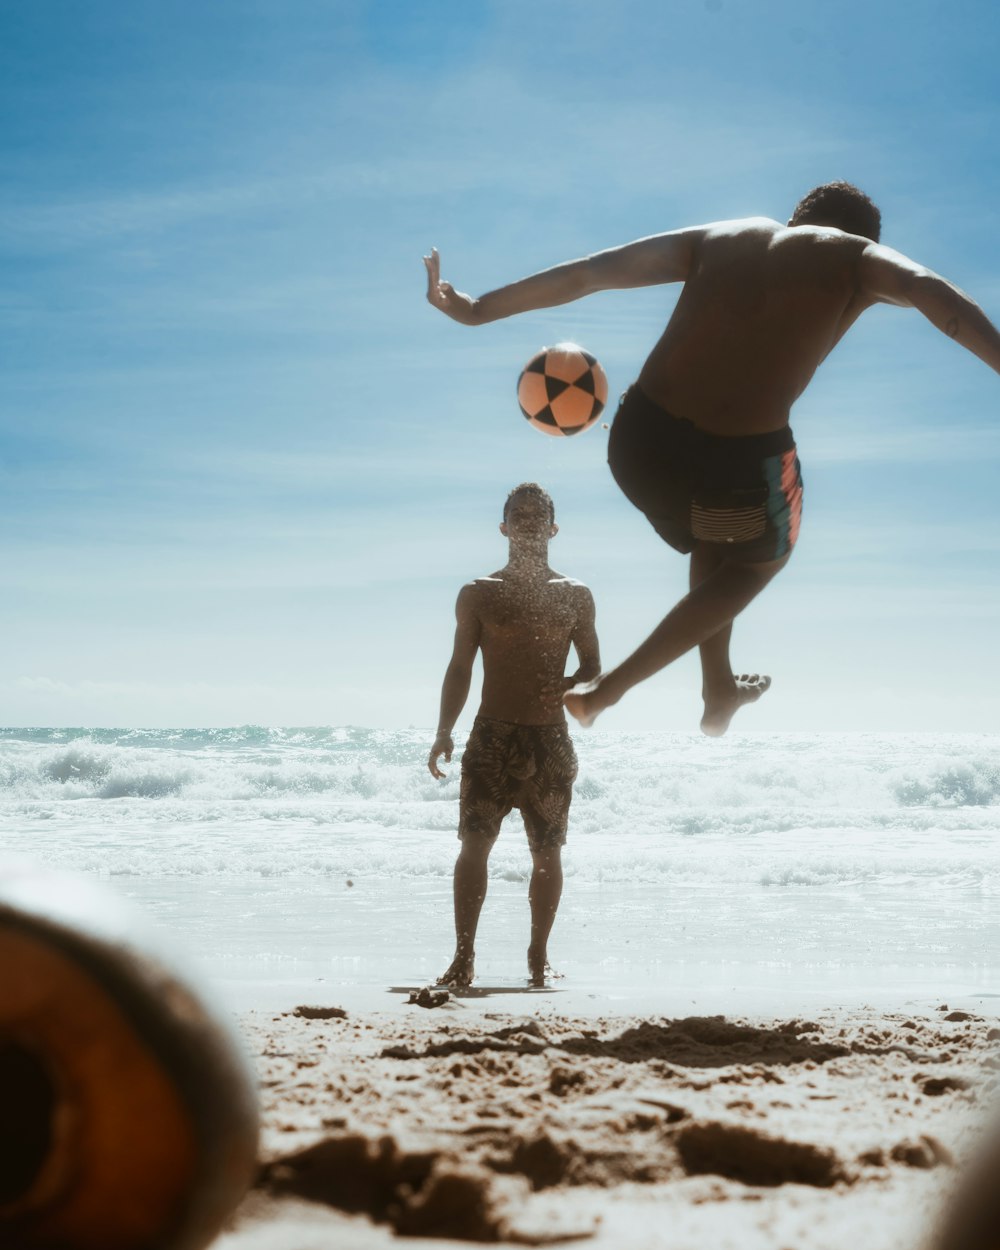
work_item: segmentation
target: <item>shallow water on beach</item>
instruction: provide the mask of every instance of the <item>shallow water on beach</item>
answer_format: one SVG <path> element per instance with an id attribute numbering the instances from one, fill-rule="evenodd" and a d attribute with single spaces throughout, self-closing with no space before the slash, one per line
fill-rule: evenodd
<path id="1" fill-rule="evenodd" d="M 569 987 L 664 996 L 671 1000 L 714 992 L 822 994 L 840 1001 L 1000 994 L 1000 735 L 865 735 L 737 736 L 714 742 L 692 734 L 576 734 L 580 768 L 565 856 L 566 885 L 550 953 Z M 452 941 L 450 876 L 456 850 L 458 766 L 439 784 L 426 771 L 427 732 L 242 727 L 228 730 L 0 730 L 0 852 L 107 879 L 170 930 L 206 972 L 244 1005 L 270 1003 L 337 986 L 402 987 L 432 980 L 448 962 Z M 491 882 L 477 945 L 480 982 L 512 992 L 523 984 L 530 861 L 517 813 L 509 817 L 491 860 Z"/>

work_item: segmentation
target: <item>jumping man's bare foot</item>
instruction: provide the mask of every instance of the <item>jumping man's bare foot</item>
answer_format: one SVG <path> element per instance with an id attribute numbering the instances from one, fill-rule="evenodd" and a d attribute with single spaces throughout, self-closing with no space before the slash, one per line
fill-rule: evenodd
<path id="1" fill-rule="evenodd" d="M 436 985 L 459 988 L 466 988 L 471 986 L 474 976 L 474 954 L 467 955 L 456 955 L 450 966 L 436 981 Z"/>
<path id="2" fill-rule="evenodd" d="M 563 701 L 567 711 L 585 728 L 590 727 L 600 712 L 618 700 L 608 697 L 606 685 L 602 692 L 602 684 L 606 682 L 603 674 L 590 682 L 578 684 L 564 694 Z"/>
<path id="3" fill-rule="evenodd" d="M 702 732 L 707 735 L 716 737 L 724 735 L 736 711 L 745 704 L 756 702 L 768 689 L 771 683 L 771 676 L 754 674 L 734 675 L 734 685 L 731 691 L 723 695 L 705 699 L 705 711 L 701 721 Z"/>

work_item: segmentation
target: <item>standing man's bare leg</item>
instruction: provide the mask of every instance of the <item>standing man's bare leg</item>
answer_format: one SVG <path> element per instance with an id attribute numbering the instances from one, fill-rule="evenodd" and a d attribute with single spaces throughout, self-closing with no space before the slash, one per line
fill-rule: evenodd
<path id="1" fill-rule="evenodd" d="M 567 710 L 584 726 L 590 725 L 599 713 L 616 702 L 630 689 L 668 665 L 695 646 L 703 643 L 731 623 L 785 565 L 789 556 L 779 560 L 763 563 L 724 562 L 706 577 L 679 602 L 640 646 L 621 664 L 585 686 L 569 692 L 563 697 Z"/>
<path id="2" fill-rule="evenodd" d="M 757 701 L 770 685 L 770 677 L 754 674 L 734 675 L 729 654 L 732 629 L 732 620 L 699 644 L 703 683 L 702 692 L 705 708 L 701 723 L 701 730 L 708 736 L 720 736 L 725 733 L 734 714 L 744 704 Z M 692 551 L 690 563 L 690 586 L 692 590 L 718 569 L 726 560 L 725 552 L 718 547 L 700 542 Z"/>
<path id="3" fill-rule="evenodd" d="M 488 873 L 487 868 L 492 842 L 484 840 L 480 842 L 464 841 L 455 865 L 453 886 L 456 939 L 456 948 L 453 961 L 436 983 L 443 985 L 470 986 L 474 975 L 475 940 L 481 908 L 487 892 Z"/>
<path id="4" fill-rule="evenodd" d="M 545 975 L 548 968 L 547 943 L 560 901 L 563 882 L 561 862 L 561 846 L 532 851 L 533 869 L 529 887 L 529 901 L 531 913 L 531 937 L 527 955 L 528 959 L 529 985 L 536 987 L 545 986 Z"/>

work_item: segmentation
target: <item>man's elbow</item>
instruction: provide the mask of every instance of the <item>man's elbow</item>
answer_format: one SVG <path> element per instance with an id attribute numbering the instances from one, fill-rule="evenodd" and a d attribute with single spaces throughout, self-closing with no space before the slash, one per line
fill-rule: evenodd
<path id="1" fill-rule="evenodd" d="M 452 661 L 446 672 L 445 681 L 450 685 L 467 687 L 471 684 L 472 672 L 472 665 L 461 662 Z"/>
<path id="2" fill-rule="evenodd" d="M 970 317 L 979 311 L 972 300 L 950 282 L 931 271 L 926 271 L 914 280 L 911 304 L 938 329 L 952 339 L 960 338 L 963 326 L 968 324 Z"/>
<path id="3" fill-rule="evenodd" d="M 952 283 L 931 270 L 922 268 L 914 274 L 908 286 L 911 305 L 932 318 L 936 315 L 951 314 L 962 299 L 962 294 Z"/>

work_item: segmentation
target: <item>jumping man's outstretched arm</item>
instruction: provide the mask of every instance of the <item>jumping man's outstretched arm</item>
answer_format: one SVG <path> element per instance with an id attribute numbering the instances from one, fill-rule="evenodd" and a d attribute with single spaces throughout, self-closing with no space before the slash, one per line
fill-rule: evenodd
<path id="1" fill-rule="evenodd" d="M 862 290 L 872 301 L 916 308 L 939 329 L 1000 373 L 1000 332 L 971 297 L 939 275 L 889 248 L 872 243 L 865 248 L 861 258 L 860 275 Z"/>
<path id="2" fill-rule="evenodd" d="M 475 298 L 458 291 L 440 278 L 440 258 L 435 248 L 424 260 L 428 275 L 428 301 L 453 319 L 467 325 L 479 325 L 530 310 L 564 304 L 601 290 L 630 288 L 686 280 L 697 245 L 707 227 L 695 227 L 653 236 L 556 266 Z"/>
<path id="3" fill-rule="evenodd" d="M 445 776 L 438 766 L 438 760 L 441 755 L 450 763 L 454 747 L 451 732 L 468 696 L 474 661 L 480 642 L 481 626 L 475 607 L 475 586 L 470 584 L 463 587 L 456 602 L 456 630 L 452 656 L 447 669 L 442 687 L 438 727 L 428 760 L 429 771 L 438 780 Z"/>

